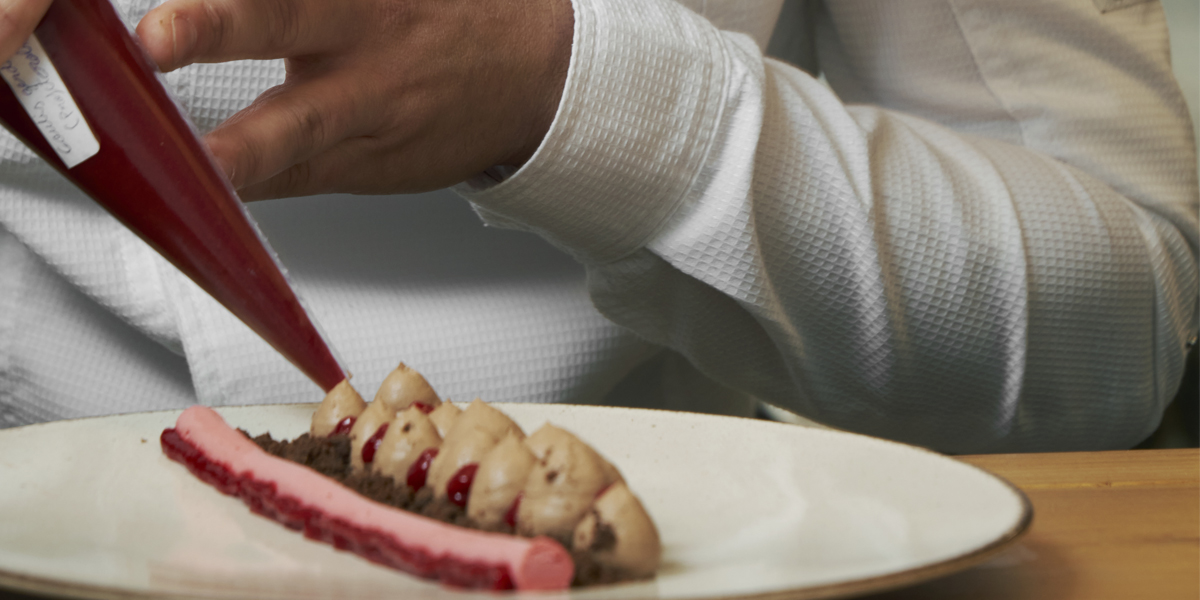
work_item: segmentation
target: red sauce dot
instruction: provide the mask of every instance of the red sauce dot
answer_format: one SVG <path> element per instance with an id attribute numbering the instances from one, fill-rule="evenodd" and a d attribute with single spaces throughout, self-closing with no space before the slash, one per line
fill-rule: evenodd
<path id="1" fill-rule="evenodd" d="M 411 404 L 423 413 L 428 414 L 434 410 L 434 406 L 426 403 L 417 401 Z"/>
<path id="2" fill-rule="evenodd" d="M 470 463 L 460 468 L 452 477 L 447 485 L 447 492 L 450 502 L 460 507 L 465 507 L 469 494 L 470 488 L 479 465 L 476 463 Z"/>
<path id="3" fill-rule="evenodd" d="M 408 486 L 414 490 L 418 490 L 424 486 L 426 481 L 429 469 L 433 459 L 437 456 L 439 448 L 435 447 L 425 449 L 410 467 L 406 476 L 406 482 Z"/>
<path id="4" fill-rule="evenodd" d="M 519 507 L 523 497 L 523 492 L 520 492 L 516 497 L 504 516 L 504 522 L 514 529 L 516 528 L 516 524 Z"/>
<path id="5" fill-rule="evenodd" d="M 350 432 L 356 420 L 355 416 L 348 416 L 338 422 L 332 434 L 335 435 L 348 435 Z"/>
<path id="6" fill-rule="evenodd" d="M 368 464 L 372 462 L 375 454 L 388 428 L 389 423 L 383 423 L 376 431 L 365 443 L 362 449 L 362 456 L 363 462 Z"/>

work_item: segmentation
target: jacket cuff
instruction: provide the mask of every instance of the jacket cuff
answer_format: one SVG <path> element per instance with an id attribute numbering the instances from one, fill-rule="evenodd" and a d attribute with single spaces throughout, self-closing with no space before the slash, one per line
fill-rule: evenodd
<path id="1" fill-rule="evenodd" d="M 673 2 L 654 0 L 573 0 L 575 15 L 572 54 L 562 98 L 549 132 L 531 159 L 511 176 L 493 170 L 456 186 L 454 190 L 473 203 L 489 225 L 533 231 L 586 263 L 606 263 L 620 258 L 643 246 L 677 209 L 702 168 L 719 120 L 726 74 L 724 45 L 717 30 L 706 20 Z"/>

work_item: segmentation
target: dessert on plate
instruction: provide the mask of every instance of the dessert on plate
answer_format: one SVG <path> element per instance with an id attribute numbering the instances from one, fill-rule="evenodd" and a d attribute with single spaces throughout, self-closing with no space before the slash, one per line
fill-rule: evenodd
<path id="1" fill-rule="evenodd" d="M 221 491 L 241 498 L 251 509 L 315 539 L 355 553 L 371 561 L 453 586 L 490 589 L 554 589 L 649 578 L 658 567 L 662 548 L 655 524 L 614 466 L 573 434 L 548 423 L 528 435 L 504 413 L 478 399 L 464 406 L 440 398 L 421 374 L 402 363 L 386 378 L 372 401 L 367 404 L 346 380 L 329 392 L 314 413 L 310 432 L 289 441 L 276 440 L 266 433 L 254 438 L 228 425 L 214 410 L 198 406 L 187 409 L 161 437 L 163 452 Z"/>

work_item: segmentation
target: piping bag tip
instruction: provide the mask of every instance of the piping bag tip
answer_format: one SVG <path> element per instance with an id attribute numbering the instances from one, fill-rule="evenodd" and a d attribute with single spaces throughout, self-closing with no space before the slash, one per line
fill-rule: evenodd
<path id="1" fill-rule="evenodd" d="M 191 124 L 159 80 L 156 69 L 107 0 L 55 0 L 29 40 L 0 70 L 7 86 L 0 86 L 0 123 L 217 300 L 328 393 L 349 376 L 287 278 L 285 271 Z"/>

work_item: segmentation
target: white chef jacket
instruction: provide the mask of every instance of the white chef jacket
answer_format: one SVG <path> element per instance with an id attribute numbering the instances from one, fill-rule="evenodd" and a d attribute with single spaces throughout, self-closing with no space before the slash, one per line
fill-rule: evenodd
<path id="1" fill-rule="evenodd" d="M 773 2 L 575 0 L 575 32 L 566 88 L 551 130 L 533 158 L 516 173 L 489 172 L 456 187 L 488 226 L 449 191 L 406 197 L 327 196 L 256 203 L 251 211 L 366 396 L 399 359 L 423 371 L 443 395 L 462 400 L 619 403 L 746 414 L 759 399 L 827 424 L 955 452 L 1126 448 L 1150 434 L 1180 381 L 1184 354 L 1197 329 L 1197 192 L 1195 146 L 1185 104 L 1171 73 L 1163 12 L 1157 2 L 1118 0 L 952 0 Z M 10 138 L 4 139 L 0 168 L 0 417 L 6 424 L 203 403 L 212 405 L 317 400 L 321 392 L 236 320 Z M 283 76 L 278 61 L 189 66 L 165 79 L 201 130 L 213 127 Z M 118 3 L 131 25 L 150 7 L 143 1 Z M 792 64 L 762 57 L 774 30 L 773 52 Z"/>

